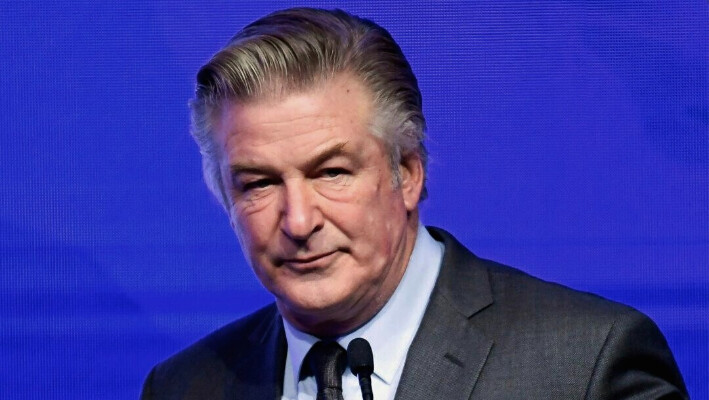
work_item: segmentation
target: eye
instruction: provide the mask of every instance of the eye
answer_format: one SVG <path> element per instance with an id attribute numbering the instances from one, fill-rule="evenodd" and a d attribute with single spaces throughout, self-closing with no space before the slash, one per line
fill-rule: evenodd
<path id="1" fill-rule="evenodd" d="M 322 171 L 322 176 L 325 178 L 331 178 L 329 179 L 337 178 L 343 175 L 349 174 L 349 171 L 346 170 L 342 168 L 327 168 Z"/>
<path id="2" fill-rule="evenodd" d="M 247 192 L 253 190 L 264 189 L 272 185 L 273 184 L 273 180 L 269 179 L 259 179 L 257 180 L 243 183 L 241 186 L 242 191 Z"/>

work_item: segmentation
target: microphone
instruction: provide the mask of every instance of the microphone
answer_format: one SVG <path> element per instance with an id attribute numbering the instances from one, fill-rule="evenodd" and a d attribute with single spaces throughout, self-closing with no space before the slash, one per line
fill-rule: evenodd
<path id="1" fill-rule="evenodd" d="M 350 369 L 359 379 L 360 386 L 363 400 L 373 400 L 373 395 L 371 383 L 371 376 L 374 367 L 373 356 L 370 344 L 366 339 L 360 338 L 354 338 L 349 344 L 347 350 L 348 362 Z"/>

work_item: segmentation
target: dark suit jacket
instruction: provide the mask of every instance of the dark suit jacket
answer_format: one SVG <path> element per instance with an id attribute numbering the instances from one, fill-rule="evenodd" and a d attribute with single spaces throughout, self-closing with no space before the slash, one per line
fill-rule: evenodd
<path id="1" fill-rule="evenodd" d="M 445 231 L 430 228 L 431 234 L 445 245 L 442 269 L 420 327 L 409 350 L 396 396 L 399 400 L 466 399 L 687 399 L 684 383 L 663 335 L 649 318 L 629 307 L 534 278 L 516 269 L 477 258 Z M 286 352 L 286 344 L 281 317 L 274 305 L 270 305 L 213 333 L 154 368 L 150 373 L 143 388 L 143 399 L 280 399 Z"/>

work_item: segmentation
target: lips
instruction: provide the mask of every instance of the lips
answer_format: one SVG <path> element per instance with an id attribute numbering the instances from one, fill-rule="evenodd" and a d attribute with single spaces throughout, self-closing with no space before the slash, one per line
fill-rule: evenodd
<path id="1" fill-rule="evenodd" d="M 280 264 L 296 270 L 302 271 L 323 268 L 329 265 L 336 251 L 330 251 L 332 252 L 320 253 L 313 255 L 306 255 L 298 257 L 288 258 L 284 258 L 280 260 Z"/>

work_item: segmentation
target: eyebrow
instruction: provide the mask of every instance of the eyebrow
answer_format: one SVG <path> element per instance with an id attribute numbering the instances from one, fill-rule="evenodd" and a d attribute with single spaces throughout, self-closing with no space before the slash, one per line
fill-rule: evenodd
<path id="1" fill-rule="evenodd" d="M 314 157 L 306 162 L 303 167 L 306 171 L 314 168 L 332 158 L 341 155 L 347 155 L 352 153 L 345 148 L 349 142 L 339 142 L 321 151 Z M 275 173 L 276 171 L 272 167 L 237 163 L 231 165 L 230 169 L 232 176 L 243 174 L 254 174 Z"/>

